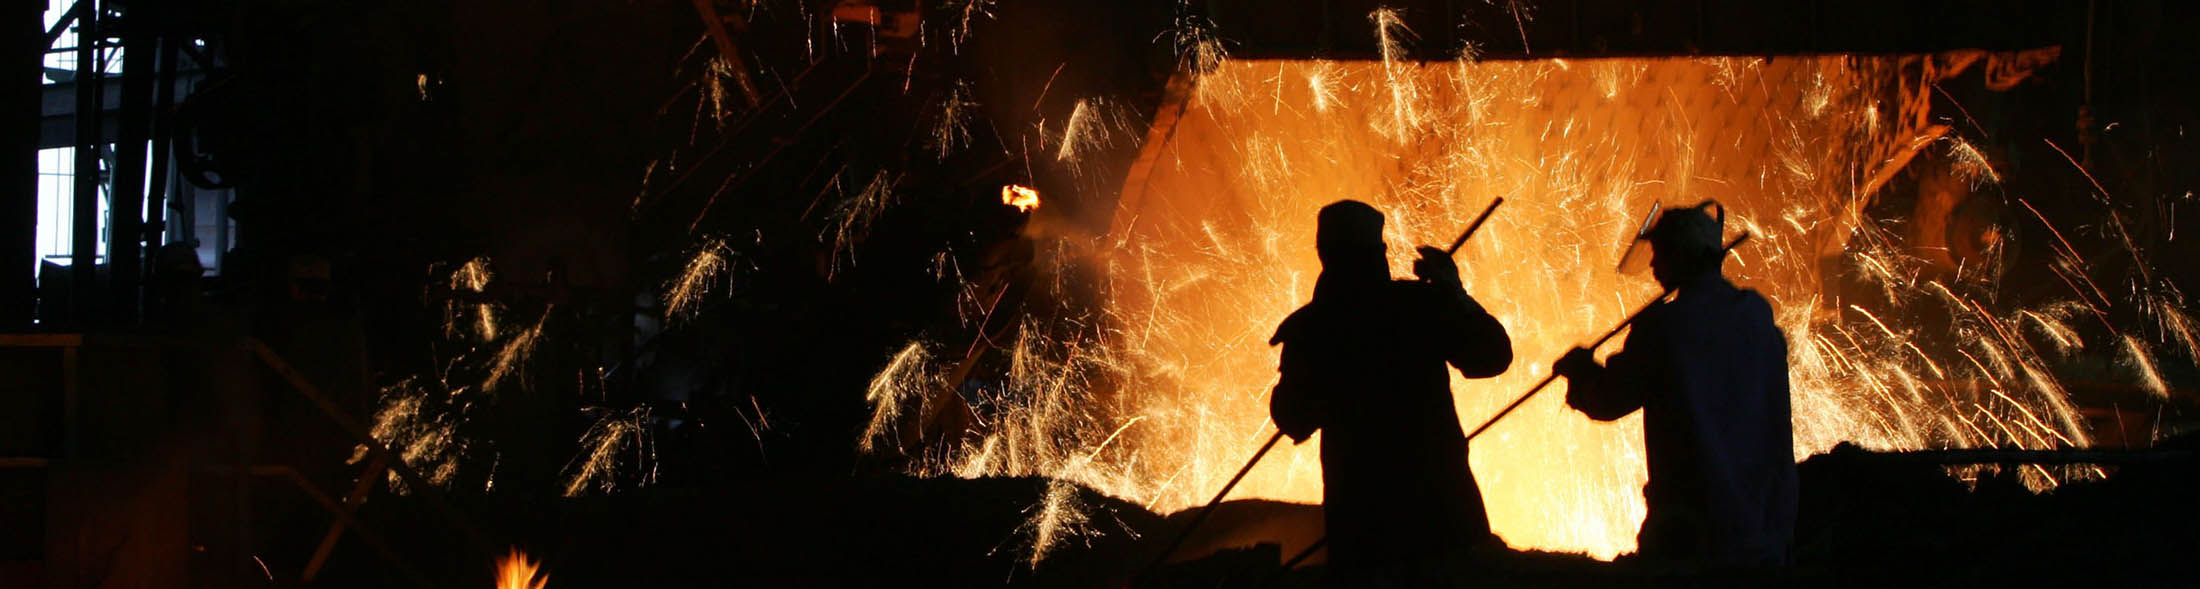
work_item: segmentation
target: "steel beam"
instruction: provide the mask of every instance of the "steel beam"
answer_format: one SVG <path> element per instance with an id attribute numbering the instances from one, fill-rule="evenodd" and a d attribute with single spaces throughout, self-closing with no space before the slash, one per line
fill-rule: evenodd
<path id="1" fill-rule="evenodd" d="M 144 201 L 146 192 L 147 144 L 151 129 L 149 112 L 152 107 L 158 46 L 145 6 L 124 15 L 123 54 L 127 62 L 122 72 L 122 93 L 119 110 L 114 173 L 110 181 L 109 232 L 109 284 L 111 291 L 107 306 L 108 319 L 118 324 L 134 323 L 140 311 L 142 270 L 147 233 L 144 229 Z"/>
<path id="2" fill-rule="evenodd" d="M 77 122 L 72 225 L 71 230 L 71 282 L 69 307 L 72 312 L 72 320 L 79 325 L 90 324 L 96 316 L 97 302 L 98 209 L 101 174 L 100 116 L 77 116 Z M 98 50 L 100 13 L 97 0 L 80 0 L 77 58 L 77 113 L 96 113 L 100 111 L 102 83 L 83 83 L 101 78 Z"/>
<path id="3" fill-rule="evenodd" d="M 1957 49 L 2022 50 L 2061 44 L 2069 37 L 2069 22 L 2082 22 L 2087 3 L 2076 0 L 2008 0 L 2000 2 L 1965 0 L 1851 0 L 1843 2 L 1768 2 L 1761 0 L 1698 0 L 1691 2 L 1642 2 L 1638 0 L 1579 0 L 1460 2 L 1453 0 L 1326 0 L 1304 10 L 1276 10 L 1268 0 L 1204 0 L 1193 4 L 1214 22 L 1234 59 L 1382 59 L 1370 13 L 1388 8 L 1408 32 L 1397 32 L 1403 60 L 1453 60 L 1470 44 L 1477 59 L 1926 53 Z"/>

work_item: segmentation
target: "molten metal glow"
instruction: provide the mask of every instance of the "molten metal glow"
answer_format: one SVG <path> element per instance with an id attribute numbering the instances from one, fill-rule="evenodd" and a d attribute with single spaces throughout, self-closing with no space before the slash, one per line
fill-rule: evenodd
<path id="1" fill-rule="evenodd" d="M 1610 271 L 1636 216 L 1650 203 L 1687 204 L 1714 197 L 1729 208 L 1730 233 L 1747 229 L 1757 238 L 1730 259 L 1727 275 L 1771 298 L 1789 340 L 1797 459 L 1849 440 L 1874 449 L 1953 447 L 2061 448 L 2089 445 L 2088 430 L 2049 365 L 2086 345 L 2066 323 L 2104 302 L 2080 263 L 2067 264 L 2074 299 L 2028 309 L 1997 309 L 1980 302 L 1996 288 L 1993 259 L 1953 270 L 1935 269 L 1862 213 L 1893 166 L 1924 154 L 1955 161 L 1964 181 L 1998 182 L 1982 153 L 1929 127 L 1929 102 L 1900 57 L 1825 57 L 1418 63 L 1220 62 L 1202 73 L 1184 114 L 1144 186 L 1128 188 L 1112 234 L 1098 244 L 1062 244 L 1045 254 L 1058 261 L 1087 255 L 1106 269 L 1108 307 L 1072 326 L 1028 320 L 1007 349 L 1007 374 L 949 383 L 913 343 L 873 381 L 870 441 L 907 422 L 912 399 L 970 398 L 971 436 L 931 440 L 914 468 L 931 476 L 1041 475 L 1072 481 L 1161 510 L 1203 504 L 1273 430 L 1266 413 L 1278 355 L 1264 343 L 1279 320 L 1307 299 L 1320 267 L 1312 249 L 1315 210 L 1340 198 L 1362 199 L 1385 211 L 1393 274 L 1407 276 L 1414 244 L 1443 244 L 1495 196 L 1511 201 L 1460 254 L 1463 282 L 1511 331 L 1519 361 L 1499 378 L 1451 383 L 1462 426 L 1471 429 L 1547 373 L 1549 360 L 1601 331 L 1658 291 L 1648 279 Z M 1475 441 L 1471 457 L 1495 531 L 1514 547 L 1579 552 L 1607 559 L 1633 549 L 1645 478 L 1639 414 L 1606 425 L 1565 408 L 1562 381 Z M 1312 502 L 1322 498 L 1318 444 L 1277 447 L 1231 496 Z M 2035 489 L 2098 472 L 2082 468 L 2025 470 Z M 1870 300 L 1841 300 L 1829 268 L 1863 283 Z M 2180 313 L 2160 321 L 2172 337 L 2193 323 Z M 1032 525 L 1074 517 L 1049 503 Z M 1387 44 L 1396 21 L 1373 17 Z"/>
<path id="2" fill-rule="evenodd" d="M 539 564 L 528 559 L 526 555 L 515 547 L 509 554 L 498 559 L 497 568 L 497 589 L 544 589 L 548 577 L 539 572 Z"/>
<path id="3" fill-rule="evenodd" d="M 1004 185 L 1001 194 L 1001 200 L 1003 204 L 1015 207 L 1021 212 L 1029 213 L 1040 206 L 1040 195 L 1035 189 L 1020 185 Z"/>

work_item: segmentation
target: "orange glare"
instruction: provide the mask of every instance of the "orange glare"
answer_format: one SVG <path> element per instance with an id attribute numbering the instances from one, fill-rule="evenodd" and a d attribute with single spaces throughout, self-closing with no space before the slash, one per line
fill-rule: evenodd
<path id="1" fill-rule="evenodd" d="M 497 589 L 544 589 L 548 576 L 541 574 L 539 564 L 528 559 L 526 555 L 515 547 L 505 556 L 499 558 L 497 566 L 498 572 Z"/>
<path id="2" fill-rule="evenodd" d="M 1003 204 L 1015 207 L 1021 212 L 1029 213 L 1040 205 L 1039 191 L 1026 186 L 1012 184 L 1003 186 L 1001 200 Z"/>

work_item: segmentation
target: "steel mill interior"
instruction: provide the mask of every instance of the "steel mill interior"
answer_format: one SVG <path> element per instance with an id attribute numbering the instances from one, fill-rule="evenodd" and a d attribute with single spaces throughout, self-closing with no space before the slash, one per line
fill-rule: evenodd
<path id="1" fill-rule="evenodd" d="M 0 203 L 0 309 L 0 587 L 586 587 L 2177 586 L 2200 584 L 2200 307 L 2200 4 L 2169 0 L 30 0 L 7 9 Z M 1511 359 L 1495 377 L 1446 368 L 1449 394 L 1476 494 L 1443 494 L 1430 504 L 1486 517 L 1487 539 L 1363 568 L 1338 485 L 1359 447 L 1286 433 L 1292 320 L 1327 296 L 1344 254 L 1327 205 L 1350 198 L 1381 212 L 1379 264 L 1417 289 L 1451 284 L 1416 247 L 1452 245 L 1458 289 L 1501 327 Z M 1673 256 L 1646 272 L 1621 272 L 1622 259 L 1678 211 L 1715 213 L 1724 253 L 1707 267 L 1764 302 L 1791 464 L 1777 558 L 1738 568 L 1667 559 L 1658 422 L 1686 393 L 1664 391 L 1618 419 L 1589 418 L 1582 365 L 1650 354 L 1637 308 L 1680 309 L 1694 291 L 1667 283 Z M 1448 416 L 1391 405 L 1389 390 L 1337 393 L 1382 424 Z M 1308 360 L 1329 367 L 1391 352 L 1365 346 Z M 1758 316 L 1734 312 L 1693 327 L 1738 330 Z"/>

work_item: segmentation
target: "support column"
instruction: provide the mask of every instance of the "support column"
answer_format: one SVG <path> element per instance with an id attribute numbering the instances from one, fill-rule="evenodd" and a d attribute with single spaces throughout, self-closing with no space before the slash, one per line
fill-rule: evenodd
<path id="1" fill-rule="evenodd" d="M 0 247 L 0 331 L 26 329 L 32 322 L 35 300 L 36 246 L 39 116 L 42 93 L 43 22 L 44 2 L 22 2 L 8 3 L 9 11 L 0 17 L 7 28 L 0 46 L 0 88 L 0 110 L 5 113 L 5 126 L 14 131 L 0 133 L 0 137 L 9 138 L 0 148 Z"/>
<path id="2" fill-rule="evenodd" d="M 69 306 L 74 324 L 84 327 L 94 322 L 100 308 L 97 263 L 99 242 L 98 219 L 101 153 L 102 84 L 97 46 L 100 39 L 98 28 L 102 15 L 98 0 L 79 0 L 78 37 L 76 84 L 75 135 L 71 143 L 75 150 L 75 168 L 71 238 L 71 282 Z"/>
<path id="3" fill-rule="evenodd" d="M 123 59 L 121 93 L 118 109 L 114 173 L 111 179 L 109 218 L 109 259 L 111 295 L 106 306 L 108 320 L 116 324 L 133 324 L 139 315 L 143 278 L 141 270 L 149 234 L 144 229 L 144 201 L 146 193 L 147 150 L 158 47 L 152 29 L 151 8 L 144 2 L 130 7 L 121 20 Z"/>

